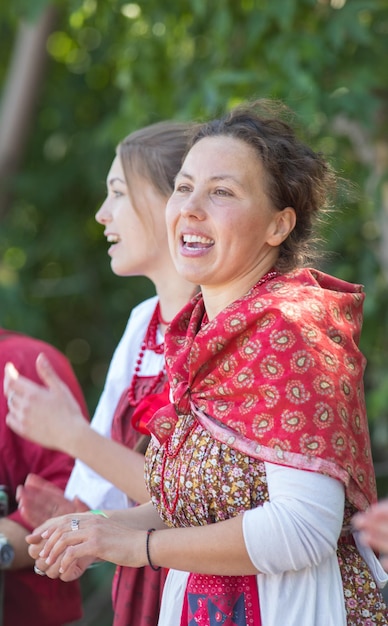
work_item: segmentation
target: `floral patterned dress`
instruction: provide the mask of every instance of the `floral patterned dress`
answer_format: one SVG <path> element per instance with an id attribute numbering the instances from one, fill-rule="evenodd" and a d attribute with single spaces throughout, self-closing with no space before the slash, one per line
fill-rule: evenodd
<path id="1" fill-rule="evenodd" d="M 231 518 L 245 511 L 262 505 L 269 500 L 268 490 L 264 463 L 215 440 L 207 430 L 192 415 L 180 416 L 173 434 L 161 448 L 152 440 L 146 453 L 147 479 L 152 496 L 152 500 L 166 524 L 175 527 L 184 527 L 210 524 Z M 348 626 L 388 625 L 387 608 L 368 567 L 360 555 L 352 539 L 339 540 L 337 553 L 342 579 Z M 243 615 L 240 622 L 220 613 L 215 619 L 201 622 L 201 606 L 190 613 L 187 623 L 215 624 L 257 624 L 257 620 L 249 622 L 249 616 Z M 346 502 L 344 528 L 348 527 L 354 508 Z"/>

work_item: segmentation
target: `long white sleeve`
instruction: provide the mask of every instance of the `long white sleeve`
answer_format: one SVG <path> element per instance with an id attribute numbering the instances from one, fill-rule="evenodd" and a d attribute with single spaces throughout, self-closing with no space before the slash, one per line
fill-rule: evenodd
<path id="1" fill-rule="evenodd" d="M 335 552 L 342 525 L 344 506 L 344 488 L 341 482 L 321 474 L 265 463 L 270 501 L 261 507 L 248 511 L 244 514 L 243 529 L 247 550 L 252 561 L 259 571 L 268 574 L 277 574 L 291 570 L 296 571 L 319 563 Z"/>
<path id="2" fill-rule="evenodd" d="M 339 481 L 319 474 L 265 463 L 270 501 L 263 506 L 245 513 L 243 519 L 243 531 L 247 549 L 252 561 L 261 573 L 257 577 L 262 623 L 266 626 L 277 626 L 284 624 L 291 626 L 346 626 L 346 616 L 342 583 L 336 551 L 337 541 L 341 530 L 344 508 L 344 487 Z"/>

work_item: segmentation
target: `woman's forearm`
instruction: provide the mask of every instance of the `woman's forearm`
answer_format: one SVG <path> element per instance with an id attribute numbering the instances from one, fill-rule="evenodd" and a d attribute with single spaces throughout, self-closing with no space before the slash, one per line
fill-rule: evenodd
<path id="1" fill-rule="evenodd" d="M 197 527 L 170 529 L 152 533 L 149 543 L 150 557 L 153 565 L 205 574 L 224 575 L 239 575 L 258 574 L 257 570 L 249 558 L 245 545 L 242 529 L 242 514 L 234 518 L 215 524 Z"/>
<path id="2" fill-rule="evenodd" d="M 148 502 L 130 509 L 110 510 L 104 511 L 110 520 L 126 525 L 130 529 L 146 530 L 150 528 L 160 529 L 159 530 L 167 528 L 156 509 L 149 500 Z"/>
<path id="3" fill-rule="evenodd" d="M 149 538 L 149 555 L 153 566 L 157 566 L 214 575 L 244 575 L 261 573 L 274 573 L 307 567 L 326 558 L 335 551 L 340 530 L 344 503 L 343 486 L 335 480 L 302 471 L 266 464 L 268 476 L 270 499 L 265 505 L 248 511 L 228 520 L 203 526 L 182 528 L 165 528 L 151 502 L 128 510 L 107 512 L 110 519 L 83 513 L 80 517 L 80 529 L 75 533 L 70 531 L 70 517 L 54 520 L 46 535 L 48 540 L 44 555 L 56 559 L 62 552 L 64 572 L 74 564 L 74 560 L 90 555 L 127 566 L 138 567 L 149 563 L 146 548 L 148 528 L 156 528 Z M 322 489 L 326 491 L 323 508 L 319 509 L 321 520 L 317 519 L 317 504 L 322 497 L 320 493 Z M 310 489 L 303 488 L 304 480 L 311 481 Z"/>
<path id="4" fill-rule="evenodd" d="M 216 524 L 198 527 L 182 528 L 166 528 L 151 503 L 127 510 L 115 511 L 107 511 L 109 518 L 88 513 L 79 515 L 79 528 L 75 531 L 71 530 L 71 516 L 53 519 L 43 525 L 28 538 L 29 543 L 36 544 L 43 538 L 46 542 L 40 557 L 45 559 L 47 565 L 61 561 L 61 573 L 65 576 L 78 560 L 90 556 L 113 562 L 118 565 L 133 567 L 139 567 L 149 564 L 148 556 L 154 568 L 158 566 L 208 574 L 232 574 L 241 575 L 258 573 L 250 560 L 243 540 L 241 516 Z M 149 528 L 157 529 L 149 537 L 149 551 L 147 555 L 147 532 Z"/>
<path id="5" fill-rule="evenodd" d="M 72 456 L 79 459 L 122 491 L 131 499 L 138 503 L 144 503 L 150 500 L 144 478 L 144 459 L 143 455 L 99 434 L 86 423 L 79 422 L 76 434 L 69 440 L 67 452 Z"/>

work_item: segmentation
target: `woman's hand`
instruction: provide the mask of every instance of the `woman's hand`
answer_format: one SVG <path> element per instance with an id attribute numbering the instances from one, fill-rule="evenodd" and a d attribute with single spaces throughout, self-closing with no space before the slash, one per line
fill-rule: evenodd
<path id="1" fill-rule="evenodd" d="M 18 485 L 16 492 L 16 499 L 18 503 L 18 507 L 23 517 L 32 527 L 36 528 L 48 519 L 68 513 L 79 511 L 87 511 L 88 507 L 78 499 L 72 501 L 65 498 L 63 490 L 38 475 L 30 473 L 26 479 L 24 485 Z"/>
<path id="2" fill-rule="evenodd" d="M 31 380 L 20 375 L 11 363 L 6 363 L 4 377 L 4 391 L 8 401 L 9 412 L 6 417 L 6 424 L 19 435 L 43 446 L 52 449 L 64 451 L 71 454 L 73 441 L 76 440 L 78 431 L 88 425 L 77 402 L 68 388 L 57 375 L 45 356 L 41 353 L 36 360 L 36 370 L 44 386 L 37 384 Z"/>
<path id="3" fill-rule="evenodd" d="M 360 540 L 365 544 L 378 551 L 387 555 L 381 559 L 383 567 L 388 571 L 388 499 L 379 502 L 373 505 L 366 511 L 355 515 L 352 521 L 354 528 L 360 532 Z"/>
<path id="4" fill-rule="evenodd" d="M 39 557 L 40 552 L 43 550 L 45 544 L 45 540 L 41 539 L 36 535 L 36 543 L 30 544 L 28 551 L 30 555 L 35 561 L 35 572 L 39 575 L 45 575 L 53 579 L 60 578 L 67 583 L 80 577 L 92 563 L 94 559 L 91 556 L 77 561 L 67 570 L 66 574 L 61 575 L 60 571 L 61 559 L 63 555 L 59 556 L 55 563 L 48 565 L 44 559 Z"/>
<path id="5" fill-rule="evenodd" d="M 94 560 L 98 559 L 125 566 L 140 567 L 147 564 L 146 547 L 146 531 L 128 528 L 128 524 L 90 513 L 67 515 L 49 520 L 43 524 L 30 535 L 26 537 L 27 542 L 33 545 L 38 545 L 43 538 L 45 542 L 39 553 L 39 563 L 44 562 L 44 568 L 52 575 L 57 570 L 61 579 L 68 580 L 76 573 L 85 559 Z M 78 520 L 78 524 L 72 524 L 72 520 Z M 79 527 L 73 530 L 73 525 Z"/>

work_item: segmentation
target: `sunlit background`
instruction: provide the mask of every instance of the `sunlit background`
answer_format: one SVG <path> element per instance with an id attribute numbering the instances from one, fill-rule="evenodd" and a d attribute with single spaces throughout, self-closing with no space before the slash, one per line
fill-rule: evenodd
<path id="1" fill-rule="evenodd" d="M 13 1 L 0 4 L 0 85 L 0 324 L 45 339 L 64 351 L 72 362 L 93 412 L 112 352 L 123 331 L 132 306 L 153 292 L 146 279 L 114 277 L 110 269 L 106 242 L 94 216 L 105 194 L 105 178 L 118 141 L 137 127 L 167 118 L 201 120 L 222 112 L 243 100 L 262 96 L 282 99 L 295 111 L 310 143 L 327 155 L 347 184 L 324 231 L 326 250 L 332 252 L 324 268 L 342 278 L 364 284 L 367 293 L 362 348 L 368 359 L 365 383 L 380 495 L 388 493 L 388 159 L 388 9 L 386 0 L 212 0 L 145 0 L 139 4 L 108 0 Z M 110 624 L 109 601 L 110 571 L 95 569 L 83 582 L 88 609 L 84 624 Z M 105 580 L 105 595 L 94 591 Z M 108 607 L 105 615 L 98 603 Z"/>

